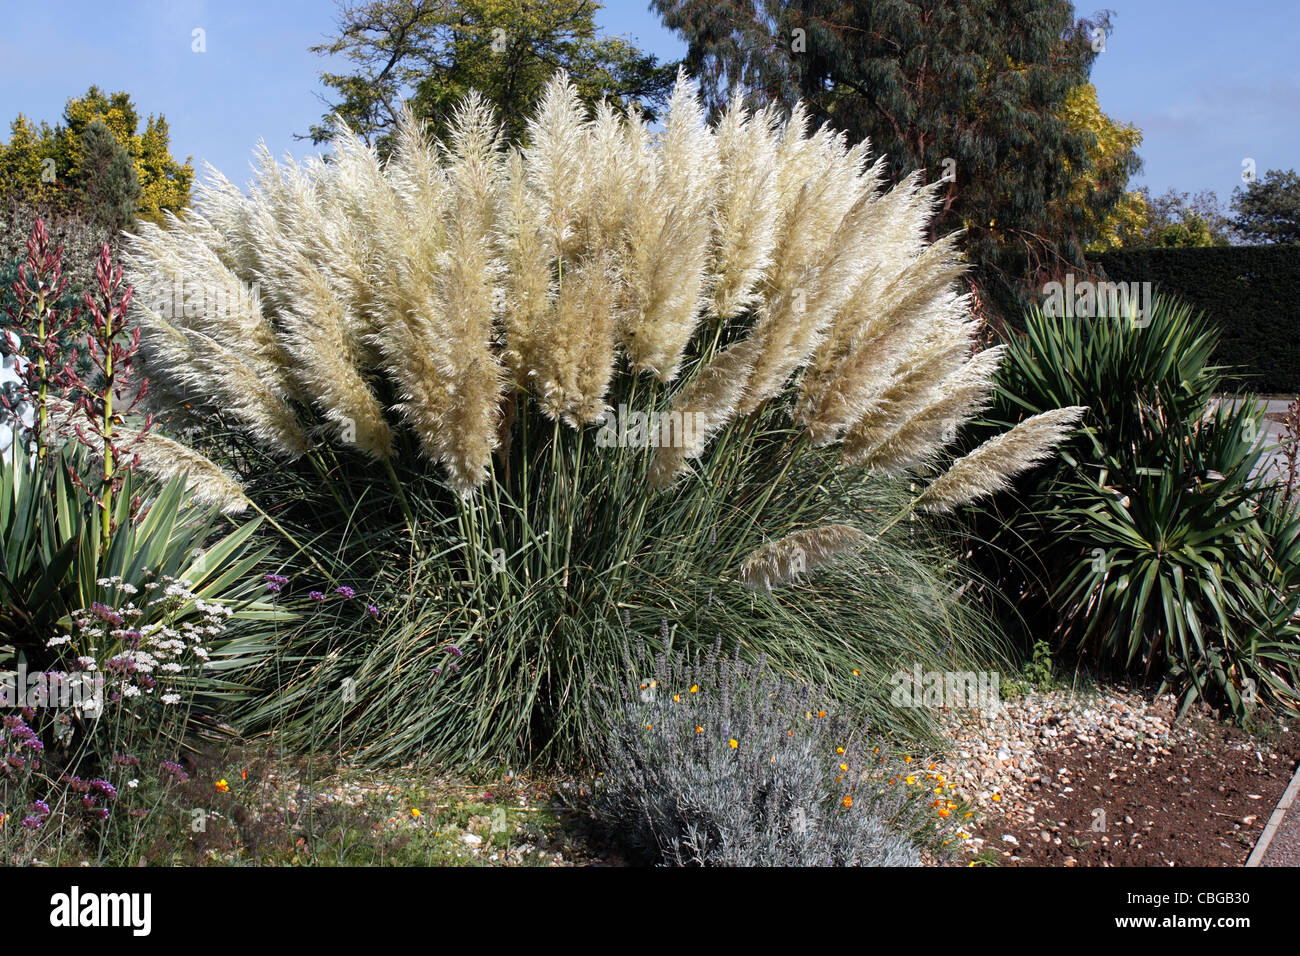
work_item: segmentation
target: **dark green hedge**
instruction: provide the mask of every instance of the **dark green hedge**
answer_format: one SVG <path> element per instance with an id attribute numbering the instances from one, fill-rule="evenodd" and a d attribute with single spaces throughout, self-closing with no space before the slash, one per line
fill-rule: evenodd
<path id="1" fill-rule="evenodd" d="M 1214 358 L 1217 364 L 1232 366 L 1233 381 L 1244 390 L 1293 396 L 1300 393 L 1300 244 L 1254 246 L 1120 250 L 1094 259 L 1110 282 L 1152 282 L 1157 291 L 1177 296 L 1204 313 L 1219 326 L 1221 341 Z"/>

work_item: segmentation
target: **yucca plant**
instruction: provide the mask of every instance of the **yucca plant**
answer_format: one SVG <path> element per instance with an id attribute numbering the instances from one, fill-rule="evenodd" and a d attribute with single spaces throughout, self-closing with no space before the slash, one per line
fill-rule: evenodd
<path id="1" fill-rule="evenodd" d="M 1300 632 L 1295 619 L 1300 606 L 1300 521 L 1261 468 L 1263 417 L 1254 402 L 1216 404 L 1212 399 L 1223 381 L 1219 369 L 1209 364 L 1216 337 L 1204 317 L 1167 298 L 1158 298 L 1146 325 L 1120 314 L 1091 318 L 1050 318 L 1035 310 L 1026 317 L 1024 337 L 1009 343 L 997 405 L 990 417 L 1002 429 L 1020 416 L 1065 404 L 1087 404 L 1085 428 L 1061 450 L 1058 463 L 1019 485 L 1016 498 L 995 502 L 994 520 L 983 525 L 996 544 L 992 559 L 1004 567 L 1002 586 L 1045 602 L 1061 642 L 1079 648 L 1107 665 L 1155 677 L 1181 695 L 1184 708 L 1201 699 L 1242 716 L 1260 702 L 1294 708 L 1300 701 Z M 999 559 L 1012 551 L 1023 557 L 1013 565 Z"/>
<path id="2" fill-rule="evenodd" d="M 268 622 L 284 614 L 264 601 L 257 569 L 268 553 L 251 543 L 260 521 L 248 522 L 227 533 L 218 526 L 221 517 L 212 509 L 191 505 L 183 473 L 162 484 L 127 473 L 114 503 L 113 531 L 105 542 L 97 499 L 87 496 L 72 476 L 92 472 L 86 452 L 74 444 L 50 450 L 44 462 L 22 451 L 0 462 L 0 635 L 15 653 L 22 653 L 33 670 L 53 660 L 47 641 L 71 627 L 73 612 L 111 601 L 123 586 L 140 595 L 144 614 L 136 624 L 150 623 L 147 583 L 163 575 L 189 582 L 197 601 L 222 601 L 236 608 L 241 618 Z M 179 621 L 199 616 L 199 609 L 193 603 L 169 610 Z"/>
<path id="3" fill-rule="evenodd" d="M 297 728 L 339 724 L 343 741 L 402 757 L 419 750 L 470 761 L 484 754 L 580 750 L 584 699 L 618 686 L 622 642 L 630 633 L 743 650 L 862 702 L 882 696 L 883 675 L 897 658 L 972 652 L 972 626 L 915 627 L 925 616 L 894 614 L 908 588 L 950 594 L 966 581 L 947 558 L 913 581 L 904 579 L 910 535 L 927 535 L 918 511 L 944 512 L 989 492 L 1038 459 L 1076 422 L 1080 409 L 1054 409 L 967 456 L 924 487 L 959 424 L 985 404 L 1000 350 L 976 353 L 955 236 L 924 244 L 937 190 L 914 177 L 883 191 L 881 163 L 827 129 L 810 133 L 802 108 L 784 122 L 774 110 L 748 111 L 739 100 L 710 128 L 688 80 L 678 81 L 662 133 L 605 105 L 588 116 L 563 75 L 548 87 L 521 146 L 503 146 L 490 108 L 471 95 L 450 121 L 447 143 L 434 145 L 408 116 L 387 165 L 345 128 L 329 161 L 279 164 L 264 152 L 246 194 L 212 170 L 193 211 L 129 240 L 143 353 L 159 397 L 197 426 L 196 438 L 248 480 L 247 492 L 292 538 L 298 594 L 320 581 L 383 595 L 384 635 L 321 628 L 278 637 L 281 653 L 253 669 L 279 692 L 255 717 L 281 716 Z M 337 690 L 351 677 L 355 699 Z"/>

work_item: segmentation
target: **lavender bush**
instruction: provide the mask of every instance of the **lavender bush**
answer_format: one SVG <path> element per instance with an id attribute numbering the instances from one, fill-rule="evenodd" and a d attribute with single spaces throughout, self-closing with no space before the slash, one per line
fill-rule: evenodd
<path id="1" fill-rule="evenodd" d="M 884 744 L 873 742 L 864 725 L 837 713 L 818 687 L 787 681 L 768 670 L 764 662 L 749 664 L 714 653 L 694 663 L 682 655 L 653 657 L 643 648 L 628 656 L 639 678 L 630 682 L 619 712 L 613 717 L 592 808 L 596 821 L 642 860 L 672 866 L 918 866 L 922 845 L 943 846 L 940 828 L 955 805 L 932 794 L 946 791 L 946 785 L 917 785 L 918 769 L 910 774 L 911 758 L 890 757 Z"/>

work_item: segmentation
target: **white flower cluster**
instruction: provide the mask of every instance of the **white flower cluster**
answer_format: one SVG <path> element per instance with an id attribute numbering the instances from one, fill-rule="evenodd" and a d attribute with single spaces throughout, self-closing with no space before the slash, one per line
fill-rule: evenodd
<path id="1" fill-rule="evenodd" d="M 97 585 L 106 588 L 111 587 L 126 595 L 134 595 L 138 593 L 138 588 L 134 585 L 128 582 L 124 582 L 120 576 L 114 576 L 102 578 L 97 580 Z"/>
<path id="2" fill-rule="evenodd" d="M 98 586 L 115 591 L 113 603 L 95 603 L 72 614 L 73 626 L 69 633 L 56 635 L 47 641 L 47 648 L 67 648 L 68 658 L 80 672 L 104 674 L 110 699 L 117 697 L 124 700 L 156 696 L 166 705 L 173 706 L 183 702 L 183 684 L 173 683 L 197 676 L 211 658 L 207 642 L 223 633 L 234 610 L 223 603 L 197 598 L 187 581 L 166 577 L 144 583 L 142 588 L 152 596 L 141 608 L 128 599 L 141 590 L 118 576 L 99 578 Z"/>

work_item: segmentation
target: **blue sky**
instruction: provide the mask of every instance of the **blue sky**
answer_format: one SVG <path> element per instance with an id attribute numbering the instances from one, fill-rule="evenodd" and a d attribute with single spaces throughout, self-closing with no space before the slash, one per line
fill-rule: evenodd
<path id="1" fill-rule="evenodd" d="M 0 0 L 0 122 L 6 124 L 20 111 L 34 118 L 57 122 L 66 99 L 97 83 L 105 91 L 128 90 L 142 114 L 164 113 L 171 125 L 173 153 L 211 161 L 239 183 L 245 179 L 251 147 L 262 137 L 274 153 L 310 151 L 310 144 L 294 140 L 322 115 L 317 74 L 325 61 L 306 49 L 331 34 L 336 6 L 327 0 L 59 0 L 38 4 Z M 1294 47 L 1300 36 L 1300 4 L 1295 0 L 1109 0 L 1116 28 L 1093 72 L 1103 110 L 1116 119 L 1134 123 L 1143 130 L 1144 173 L 1136 180 L 1159 193 L 1171 185 L 1185 191 L 1213 188 L 1225 202 L 1241 180 L 1242 159 L 1253 158 L 1260 173 L 1271 168 L 1300 168 L 1300 62 Z M 598 17 L 606 31 L 634 37 L 642 47 L 667 60 L 681 55 L 684 45 L 649 12 L 645 0 L 611 0 Z M 207 51 L 199 54 L 191 50 L 195 28 L 205 30 Z M 1081 14 L 1095 8 L 1077 3 Z"/>

